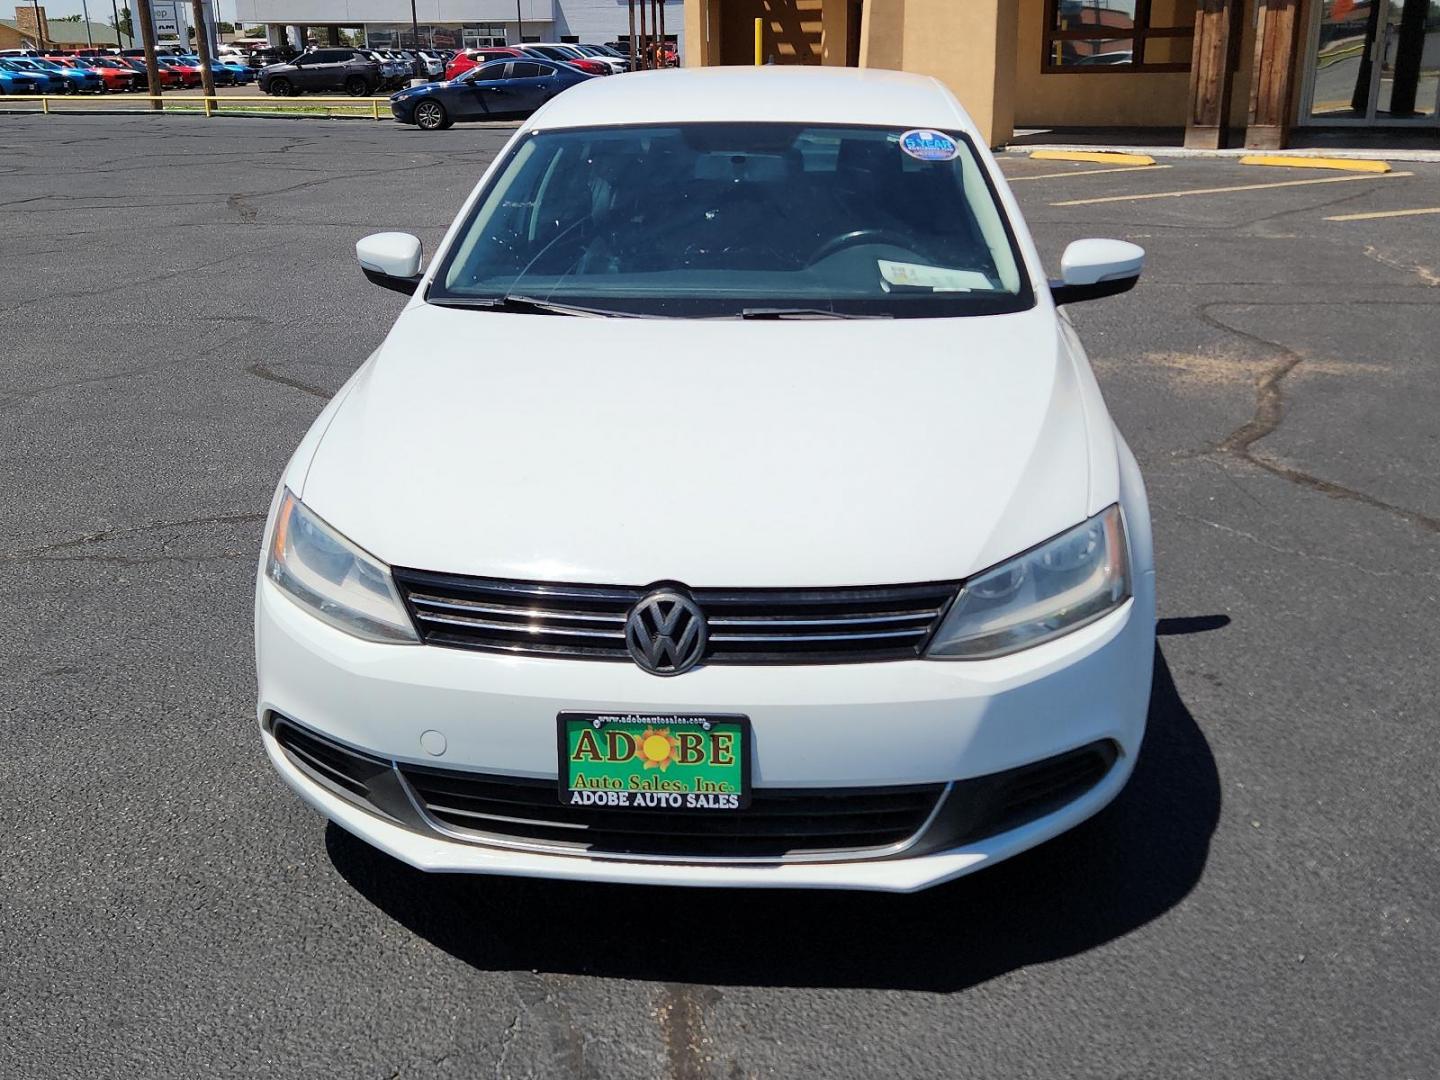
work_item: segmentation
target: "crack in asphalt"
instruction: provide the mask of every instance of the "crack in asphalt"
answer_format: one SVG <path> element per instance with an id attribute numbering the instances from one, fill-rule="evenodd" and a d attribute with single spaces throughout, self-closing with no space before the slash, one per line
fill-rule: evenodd
<path id="1" fill-rule="evenodd" d="M 332 392 L 305 382 L 280 374 L 262 362 L 257 362 L 246 366 L 246 372 L 256 377 L 282 385 L 293 388 L 327 401 L 334 396 Z"/>
<path id="2" fill-rule="evenodd" d="M 9 561 L 45 561 L 53 552 L 70 550 L 141 533 L 223 524 L 246 524 L 264 521 L 269 512 L 255 512 L 237 511 L 175 520 L 154 521 L 140 525 L 104 530 L 33 548 L 6 553 L 0 557 Z M 114 556 L 108 557 L 98 555 L 94 558 L 132 558 Z M 48 561 L 62 561 L 57 558 Z"/>
<path id="3" fill-rule="evenodd" d="M 1373 245 L 1366 245 L 1363 252 L 1364 256 L 1387 267 L 1416 275 L 1426 288 L 1440 287 L 1440 274 L 1435 269 L 1418 264 L 1407 263 L 1389 255 Z"/>
<path id="4" fill-rule="evenodd" d="M 656 1011 L 665 1047 L 668 1077 L 672 1080 L 705 1080 L 709 1075 L 703 1044 L 707 1041 L 704 1030 L 704 1007 L 707 1002 L 701 998 L 697 988 L 683 984 L 669 983 L 664 986 Z M 718 996 L 718 991 L 709 990 L 711 998 Z"/>
<path id="5" fill-rule="evenodd" d="M 1348 560 L 1276 544 L 1255 534 L 1181 509 L 1152 498 L 1151 505 L 1174 517 L 1205 525 L 1218 531 L 1246 540 L 1275 553 L 1343 567 L 1371 578 L 1382 579 L 1402 578 L 1412 580 L 1418 577 L 1440 579 L 1440 571 L 1424 571 L 1406 570 L 1382 571 Z"/>
<path id="6" fill-rule="evenodd" d="M 1290 346 L 1237 327 L 1214 314 L 1214 309 L 1224 307 L 1268 307 L 1333 305 L 1334 301 L 1213 301 L 1196 306 L 1194 311 L 1202 321 L 1214 328 L 1235 335 L 1280 354 L 1279 360 L 1262 374 L 1256 384 L 1256 402 L 1254 415 L 1218 443 L 1212 452 L 1232 456 L 1294 484 L 1333 498 L 1354 501 L 1388 513 L 1430 532 L 1440 533 L 1440 519 L 1384 500 L 1370 494 L 1314 475 L 1270 459 L 1256 452 L 1255 445 L 1278 430 L 1284 419 L 1283 381 L 1304 361 L 1302 355 Z"/>

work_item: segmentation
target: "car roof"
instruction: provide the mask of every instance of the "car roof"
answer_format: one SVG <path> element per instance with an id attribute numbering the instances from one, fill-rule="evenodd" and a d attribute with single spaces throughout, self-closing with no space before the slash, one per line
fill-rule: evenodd
<path id="1" fill-rule="evenodd" d="M 532 128 L 610 126 L 649 123 L 713 122 L 776 122 L 935 127 L 964 131 L 979 143 L 984 141 L 950 90 L 933 77 L 879 69 L 767 65 L 756 67 L 716 67 L 631 73 L 623 78 L 594 79 L 575 86 L 546 105 L 531 121 Z"/>

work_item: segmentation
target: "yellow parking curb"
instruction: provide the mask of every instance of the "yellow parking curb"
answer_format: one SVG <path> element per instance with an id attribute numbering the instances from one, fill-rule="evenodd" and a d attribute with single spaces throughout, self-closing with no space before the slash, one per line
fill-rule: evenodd
<path id="1" fill-rule="evenodd" d="M 1252 155 L 1239 158 L 1240 164 L 1247 165 L 1328 169 L 1374 173 L 1388 173 L 1392 167 L 1385 161 L 1373 159 L 1350 159 L 1319 157 L 1309 157 L 1282 155 Z"/>
<path id="2" fill-rule="evenodd" d="M 1144 166 L 1155 165 L 1155 159 L 1148 155 L 1098 151 L 1035 150 L 1029 154 L 1030 159 L 1090 162 L 1106 164 Z"/>

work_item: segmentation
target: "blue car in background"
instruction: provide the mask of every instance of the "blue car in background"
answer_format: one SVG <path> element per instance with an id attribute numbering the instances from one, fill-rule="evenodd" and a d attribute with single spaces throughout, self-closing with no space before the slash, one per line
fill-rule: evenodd
<path id="1" fill-rule="evenodd" d="M 64 86 L 63 92 L 105 92 L 107 88 L 100 74 L 92 69 L 80 69 L 68 67 L 42 57 L 24 58 L 23 62 L 36 66 L 51 79 L 53 85 Z"/>
<path id="2" fill-rule="evenodd" d="M 41 70 L 23 66 L 19 58 L 0 58 L 0 88 L 7 94 L 48 94 L 52 92 L 52 83 L 50 77 Z"/>
<path id="3" fill-rule="evenodd" d="M 236 86 L 235 73 L 217 60 L 210 60 L 210 80 L 217 86 Z M 190 52 L 183 56 L 176 56 L 181 63 L 187 63 L 194 68 L 203 68 L 199 57 Z"/>
<path id="4" fill-rule="evenodd" d="M 235 85 L 245 86 L 254 81 L 256 77 L 255 71 L 246 65 L 240 63 L 223 60 L 214 61 L 217 71 L 222 68 L 231 74 Z"/>
<path id="5" fill-rule="evenodd" d="M 390 98 L 392 114 L 398 122 L 415 125 L 426 131 L 449 128 L 454 122 L 516 119 L 527 117 L 557 94 L 578 83 L 596 77 L 560 61 L 506 57 L 471 69 L 451 82 L 424 84 L 399 91 Z"/>

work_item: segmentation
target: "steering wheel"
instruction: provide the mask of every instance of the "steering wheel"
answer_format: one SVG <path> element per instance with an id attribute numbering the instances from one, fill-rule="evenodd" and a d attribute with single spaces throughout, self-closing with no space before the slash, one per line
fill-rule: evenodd
<path id="1" fill-rule="evenodd" d="M 908 250 L 913 250 L 912 238 L 889 229 L 879 228 L 863 228 L 841 234 L 822 243 L 810 256 L 805 263 L 807 267 L 845 248 L 861 243 L 877 243 L 888 242 Z"/>

